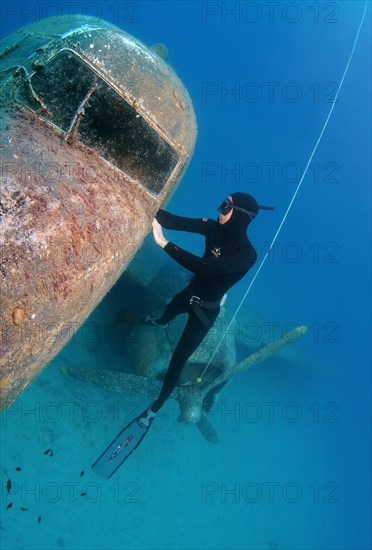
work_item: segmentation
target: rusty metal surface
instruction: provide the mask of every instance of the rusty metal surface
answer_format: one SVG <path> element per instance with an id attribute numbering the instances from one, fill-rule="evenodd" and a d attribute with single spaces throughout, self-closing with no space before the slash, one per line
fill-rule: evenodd
<path id="1" fill-rule="evenodd" d="M 55 28 L 52 37 L 39 22 L 31 30 L 17 33 L 8 39 L 0 59 L 7 82 L 2 97 L 2 130 L 1 141 L 2 163 L 0 205 L 0 342 L 1 406 L 9 406 L 27 385 L 58 352 L 100 301 L 122 273 L 149 231 L 155 214 L 176 186 L 192 151 L 196 132 L 195 120 L 190 102 L 187 113 L 177 106 L 174 81 L 187 98 L 187 94 L 175 75 L 159 61 L 148 63 L 150 52 L 136 45 L 132 73 L 143 74 L 138 85 L 146 87 L 150 81 L 149 91 L 137 89 L 143 98 L 153 96 L 159 80 L 159 94 L 168 89 L 174 106 L 167 111 L 162 102 L 142 101 L 143 107 L 159 132 L 178 143 L 181 161 L 158 197 L 151 194 L 140 184 L 106 162 L 94 148 L 85 146 L 77 140 L 66 142 L 59 132 L 42 119 L 39 113 L 34 113 L 14 100 L 14 79 L 11 67 L 21 66 L 20 57 L 31 54 L 29 39 L 33 40 L 35 50 L 45 44 L 46 35 L 53 38 L 62 28 Z M 125 75 L 117 70 L 115 78 L 123 90 L 126 86 Z M 103 62 L 109 74 L 110 55 Z M 117 67 L 120 51 L 116 51 L 114 63 Z M 122 42 L 128 50 L 127 38 Z M 40 53 L 48 53 L 45 47 Z"/>

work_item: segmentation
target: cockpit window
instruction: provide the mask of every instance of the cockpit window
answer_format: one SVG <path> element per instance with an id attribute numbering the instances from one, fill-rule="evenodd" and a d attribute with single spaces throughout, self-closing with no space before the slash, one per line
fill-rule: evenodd
<path id="1" fill-rule="evenodd" d="M 170 176 L 178 161 L 178 154 L 160 134 L 131 106 L 108 85 L 104 82 L 100 81 L 96 90 L 89 100 L 79 127 L 78 133 L 82 142 L 88 146 L 99 150 L 101 155 L 134 179 L 139 181 L 150 190 L 158 194 Z"/>
<path id="2" fill-rule="evenodd" d="M 31 84 L 38 97 L 47 107 L 49 114 L 43 114 L 42 116 L 48 119 L 61 129 L 67 131 L 79 106 L 94 83 L 96 75 L 89 67 L 70 51 L 63 51 L 48 63 L 38 68 L 31 78 Z"/>
<path id="3" fill-rule="evenodd" d="M 64 50 L 32 75 L 30 81 L 34 93 L 47 109 L 41 115 L 65 132 L 74 132 L 77 138 L 85 145 L 98 151 L 100 155 L 129 176 L 141 184 L 154 195 L 159 195 L 178 163 L 179 155 L 164 137 L 133 107 L 74 53 L 68 50 Z"/>

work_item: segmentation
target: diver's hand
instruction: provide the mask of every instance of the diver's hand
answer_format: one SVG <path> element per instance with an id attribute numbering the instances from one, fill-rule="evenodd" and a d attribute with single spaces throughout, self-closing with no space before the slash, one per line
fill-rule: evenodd
<path id="1" fill-rule="evenodd" d="M 152 226 L 154 239 L 156 243 L 157 244 L 163 248 L 167 245 L 169 241 L 165 239 L 164 234 L 163 236 L 162 228 L 158 221 L 154 218 Z"/>

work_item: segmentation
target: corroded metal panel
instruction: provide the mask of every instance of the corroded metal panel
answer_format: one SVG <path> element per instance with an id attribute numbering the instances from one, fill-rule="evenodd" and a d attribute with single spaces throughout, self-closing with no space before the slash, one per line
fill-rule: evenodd
<path id="1" fill-rule="evenodd" d="M 8 406 L 62 347 L 121 275 L 149 231 L 155 214 L 175 188 L 192 154 L 196 133 L 195 117 L 189 96 L 172 69 L 148 48 L 124 32 L 107 23 L 94 20 L 63 17 L 57 21 L 44 20 L 21 29 L 3 41 L 0 54 L 1 102 L 1 141 L 2 161 L 0 207 L 0 310 L 1 388 L 2 406 Z"/>

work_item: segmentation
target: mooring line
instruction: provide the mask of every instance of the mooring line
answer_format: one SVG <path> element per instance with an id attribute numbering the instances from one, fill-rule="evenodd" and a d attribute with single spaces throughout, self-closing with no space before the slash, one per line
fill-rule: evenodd
<path id="1" fill-rule="evenodd" d="M 336 95 L 329 112 L 319 136 L 312 151 L 301 178 L 294 192 L 291 200 L 267 251 L 266 252 L 256 272 L 227 327 L 222 336 L 207 365 L 198 380 L 201 381 L 222 343 L 251 289 L 257 278 L 271 251 L 284 224 L 302 184 L 312 160 L 315 154 L 319 144 L 326 129 L 335 106 L 344 81 L 354 54 L 359 37 L 360 32 L 364 21 L 368 3 L 368 0 L 366 0 L 364 10 L 361 21 L 359 25 L 350 55 L 341 79 Z"/>

